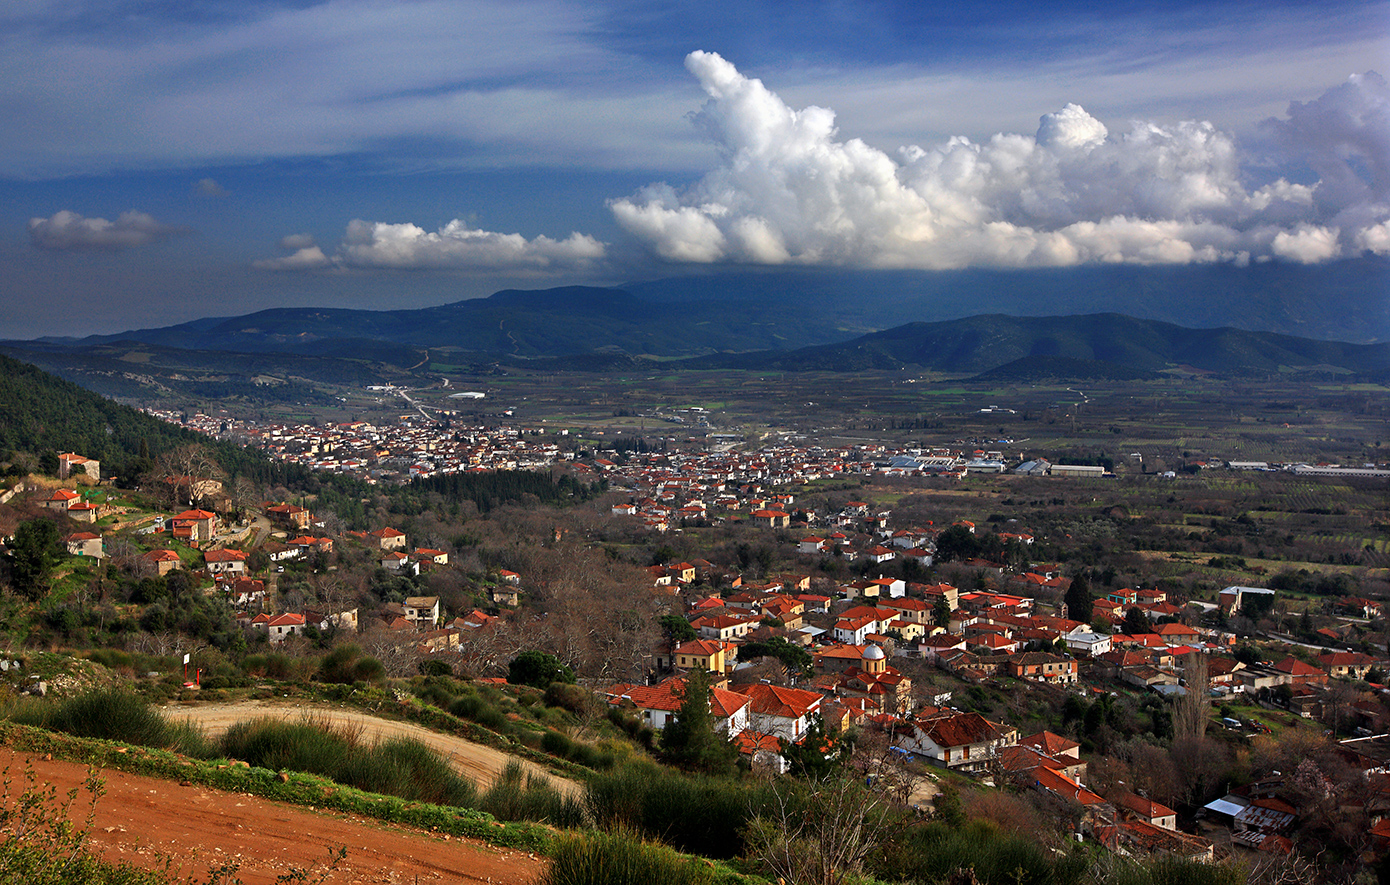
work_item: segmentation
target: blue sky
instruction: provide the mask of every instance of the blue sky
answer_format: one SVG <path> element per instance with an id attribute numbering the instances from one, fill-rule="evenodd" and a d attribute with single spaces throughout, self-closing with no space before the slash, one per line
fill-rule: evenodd
<path id="1" fill-rule="evenodd" d="M 1383 74 L 1390 73 L 1390 3 L 1057 3 L 755 2 L 725 3 L 535 2 L 174 2 L 10 0 L 0 13 L 0 221 L 0 337 L 107 332 L 284 305 L 423 306 L 515 287 L 610 283 L 746 265 L 918 268 L 1064 266 L 1107 262 L 1330 261 L 1390 249 L 1390 113 Z"/>

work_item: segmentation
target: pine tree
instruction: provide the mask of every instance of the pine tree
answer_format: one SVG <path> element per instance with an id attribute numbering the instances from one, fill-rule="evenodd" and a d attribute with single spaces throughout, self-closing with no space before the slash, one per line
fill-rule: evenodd
<path id="1" fill-rule="evenodd" d="M 16 529 L 10 552 L 11 578 L 15 589 L 31 601 L 41 599 L 48 591 L 51 572 L 59 557 L 60 533 L 56 524 L 49 519 L 35 518 L 22 523 Z"/>
<path id="2" fill-rule="evenodd" d="M 686 679 L 681 705 L 672 721 L 664 727 L 661 738 L 661 748 L 669 761 L 683 768 L 710 773 L 723 773 L 731 771 L 737 758 L 737 749 L 723 735 L 715 731 L 715 721 L 710 709 L 711 692 L 707 674 L 697 667 Z"/>
<path id="3" fill-rule="evenodd" d="M 1088 582 L 1083 574 L 1077 574 L 1072 580 L 1071 584 L 1065 595 L 1065 601 L 1068 610 L 1067 617 L 1072 620 L 1089 622 L 1092 615 L 1092 605 L 1093 601 Z"/>

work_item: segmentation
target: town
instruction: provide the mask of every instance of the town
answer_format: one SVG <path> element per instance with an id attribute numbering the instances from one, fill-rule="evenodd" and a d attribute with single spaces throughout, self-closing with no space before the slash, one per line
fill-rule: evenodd
<path id="1" fill-rule="evenodd" d="M 863 443 L 829 448 L 778 441 L 754 449 L 663 438 L 618 443 L 534 428 L 465 426 L 411 414 L 373 423 L 259 426 L 220 415 L 158 415 L 216 437 L 250 443 L 277 460 L 401 488 L 442 476 L 562 470 L 581 488 L 602 489 L 579 524 L 557 512 L 526 555 L 471 550 L 417 517 L 354 529 L 310 501 L 236 501 L 216 473 L 164 479 L 187 509 L 145 513 L 102 484 L 99 464 L 74 452 L 59 455 L 57 482 L 11 492 L 32 497 L 75 529 L 63 537 L 69 555 L 164 579 L 178 572 L 229 613 L 248 643 L 300 653 L 347 640 L 370 652 L 389 676 L 406 676 L 427 661 L 501 685 L 517 656 L 540 651 L 576 673 L 581 685 L 658 736 L 683 713 L 692 684 L 708 696 L 709 726 L 753 771 L 786 776 L 807 743 L 871 734 L 896 753 L 876 763 L 883 778 L 891 765 L 901 800 L 925 814 L 962 788 L 1033 794 L 1057 827 L 1128 857 L 1167 854 L 1198 860 L 1295 855 L 1299 840 L 1327 825 L 1329 798 L 1353 803 L 1371 841 L 1346 838 L 1345 851 L 1368 851 L 1390 838 L 1390 780 L 1380 773 L 1389 755 L 1384 567 L 1338 572 L 1331 595 L 1284 571 L 1258 586 L 1173 580 L 1127 562 L 1134 584 L 1116 576 L 1121 557 L 1079 565 L 1073 539 L 1009 514 L 1004 495 L 1101 494 L 1120 479 L 1104 466 L 1059 464 L 998 450 Z M 1170 502 L 1198 474 L 1128 474 Z M 1272 735 L 1322 735 L 1322 750 L 1289 763 Z M 163 655 L 185 647 L 178 631 L 162 631 L 145 613 L 142 644 Z M 1381 481 L 1374 466 L 1310 476 L 1289 464 L 1290 481 Z M 1199 464 L 1209 477 L 1276 472 L 1267 462 Z M 1207 555 L 1214 577 L 1229 563 L 1247 577 L 1269 573 L 1233 556 Z M 575 590 L 586 568 L 603 570 L 609 590 Z M 640 624 L 612 620 L 625 606 L 645 613 Z M 1321 797 L 1308 794 L 1307 780 L 1326 785 Z M 577 645 L 570 627 L 590 634 Z"/>

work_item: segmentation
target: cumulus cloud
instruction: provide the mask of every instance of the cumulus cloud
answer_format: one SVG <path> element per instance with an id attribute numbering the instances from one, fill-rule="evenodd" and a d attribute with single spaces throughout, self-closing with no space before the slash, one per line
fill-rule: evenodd
<path id="1" fill-rule="evenodd" d="M 508 234 L 476 229 L 456 218 L 433 233 L 411 223 L 392 223 L 351 220 L 340 247 L 332 256 L 326 255 L 308 234 L 283 237 L 281 247 L 294 252 L 283 258 L 258 261 L 253 264 L 260 269 L 294 270 L 336 266 L 402 269 L 459 269 L 485 271 L 566 272 L 587 270 L 606 256 L 604 243 L 577 232 L 560 241 L 541 235 L 530 240 L 517 233 Z"/>
<path id="2" fill-rule="evenodd" d="M 221 197 L 226 196 L 228 192 L 217 182 L 211 178 L 203 178 L 198 181 L 195 186 L 195 192 L 201 196 L 214 197 Z"/>
<path id="3" fill-rule="evenodd" d="M 114 222 L 101 217 L 85 217 L 75 212 L 63 210 L 48 218 L 34 217 L 27 223 L 31 244 L 39 249 L 65 251 L 120 250 L 141 246 L 186 232 L 182 229 L 161 224 L 149 214 L 135 211 L 127 211 L 118 216 Z"/>
<path id="4" fill-rule="evenodd" d="M 1390 122 L 1385 81 L 1373 73 L 1353 78 L 1312 103 L 1291 105 L 1287 120 L 1273 123 L 1291 159 L 1305 158 L 1321 175 L 1311 186 L 1280 179 L 1250 191 L 1235 138 L 1206 122 L 1188 121 L 1166 126 L 1138 120 L 1115 132 L 1075 103 L 1043 116 L 1034 135 L 998 134 L 980 144 L 959 136 L 932 147 L 905 146 L 894 157 L 855 138 L 840 138 L 833 111 L 813 106 L 797 110 L 715 53 L 693 52 L 685 65 L 710 98 L 692 119 L 720 150 L 721 163 L 687 190 L 657 184 L 609 204 L 618 224 L 666 260 L 692 263 L 823 264 L 878 267 L 947 268 L 977 265 L 1028 267 L 1102 263 L 1152 264 L 1280 259 L 1314 263 L 1367 250 L 1389 255 Z"/>

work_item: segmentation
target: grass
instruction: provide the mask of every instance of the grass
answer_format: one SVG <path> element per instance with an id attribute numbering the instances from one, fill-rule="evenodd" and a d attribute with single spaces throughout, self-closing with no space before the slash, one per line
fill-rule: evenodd
<path id="1" fill-rule="evenodd" d="M 732 875 L 717 876 L 714 868 L 697 859 L 682 856 L 669 849 L 641 841 L 639 837 L 623 832 L 570 836 L 559 841 L 554 848 L 551 866 L 539 881 L 539 885 L 666 885 L 714 885 L 718 882 L 736 880 Z"/>
<path id="2" fill-rule="evenodd" d="M 335 728 L 326 722 L 307 718 L 295 723 L 266 718 L 237 723 L 227 730 L 219 745 L 225 755 L 269 770 L 290 770 L 323 775 L 339 783 L 370 792 L 434 804 L 467 807 L 476 806 L 478 796 L 474 784 L 455 773 L 439 754 L 415 739 L 395 738 L 370 746 L 362 744 L 357 732 Z"/>
<path id="3" fill-rule="evenodd" d="M 102 689 L 57 702 L 20 701 L 8 711 L 6 718 L 16 722 L 81 737 L 115 741 L 171 751 L 199 758 L 209 758 L 215 754 L 215 747 L 192 724 L 171 722 L 150 706 L 146 700 L 130 692 L 118 689 Z"/>
<path id="4" fill-rule="evenodd" d="M 561 794 L 547 779 L 528 774 L 518 760 L 508 762 L 501 775 L 480 799 L 476 806 L 502 820 L 513 821 L 524 820 L 540 822 L 567 829 L 584 826 L 590 820 L 583 800 Z"/>

